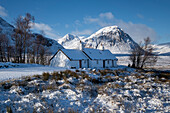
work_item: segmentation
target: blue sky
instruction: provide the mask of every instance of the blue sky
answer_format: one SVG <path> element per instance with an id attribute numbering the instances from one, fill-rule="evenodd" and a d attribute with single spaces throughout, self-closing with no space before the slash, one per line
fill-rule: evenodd
<path id="1" fill-rule="evenodd" d="M 0 16 L 12 24 L 14 23 L 14 18 L 16 18 L 20 15 L 23 16 L 27 12 L 32 14 L 35 18 L 35 24 L 33 30 L 37 32 L 44 30 L 46 36 L 50 37 L 54 39 L 57 39 L 64 36 L 65 34 L 69 33 L 81 36 L 88 36 L 95 32 L 101 28 L 106 26 L 117 25 L 130 35 L 137 43 L 148 36 L 156 43 L 161 43 L 170 42 L 170 0 L 0 0 Z"/>

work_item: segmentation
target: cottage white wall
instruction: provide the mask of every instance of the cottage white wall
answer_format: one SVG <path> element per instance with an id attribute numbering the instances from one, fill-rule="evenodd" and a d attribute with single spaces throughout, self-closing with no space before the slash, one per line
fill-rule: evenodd
<path id="1" fill-rule="evenodd" d="M 70 68 L 70 61 L 60 50 L 50 62 L 50 66 L 57 67 L 65 67 Z"/>
<path id="2" fill-rule="evenodd" d="M 77 61 L 70 61 L 70 65 L 71 67 L 75 67 L 76 69 L 80 68 L 79 60 L 75 60 Z M 83 68 L 88 68 L 87 61 L 88 60 L 81 60 L 82 69 Z"/>
<path id="3" fill-rule="evenodd" d="M 70 61 L 70 68 L 74 68 L 78 69 L 79 67 L 79 61 Z"/>
<path id="4" fill-rule="evenodd" d="M 93 68 L 102 68 L 103 66 L 103 60 L 98 60 L 98 62 L 97 64 L 97 60 L 90 60 L 90 67 Z"/>
<path id="5" fill-rule="evenodd" d="M 114 67 L 117 67 L 117 60 L 114 60 Z"/>
<path id="6" fill-rule="evenodd" d="M 105 63 L 106 67 L 110 68 L 111 67 L 116 67 L 117 66 L 116 62 L 118 61 L 115 60 L 106 60 Z M 109 61 L 109 63 L 107 62 Z"/>
<path id="7" fill-rule="evenodd" d="M 70 61 L 65 55 L 66 54 L 63 54 L 60 50 L 50 62 L 50 66 L 56 67 L 60 67 L 73 68 L 77 68 L 77 69 L 81 66 L 79 64 L 79 60 L 74 61 Z M 88 67 L 87 64 L 87 60 L 82 60 L 82 68 L 87 68 Z"/>
<path id="8" fill-rule="evenodd" d="M 111 62 L 109 60 L 105 60 L 105 67 L 107 68 L 112 66 L 110 66 Z M 107 62 L 109 61 L 109 63 Z"/>
<path id="9" fill-rule="evenodd" d="M 82 68 L 88 68 L 88 61 L 86 60 L 82 60 Z"/>
<path id="10" fill-rule="evenodd" d="M 103 68 L 103 60 L 98 60 L 98 64 L 97 65 L 97 60 L 90 60 L 90 68 Z M 107 59 L 106 61 L 105 59 L 105 68 L 117 67 L 117 61 L 115 60 L 113 60 L 113 64 L 112 65 L 112 60 L 109 60 L 109 64 Z"/>
<path id="11" fill-rule="evenodd" d="M 109 65 L 107 66 L 113 67 L 117 67 L 117 60 L 113 60 L 113 64 L 111 59 L 110 61 L 109 59 Z"/>

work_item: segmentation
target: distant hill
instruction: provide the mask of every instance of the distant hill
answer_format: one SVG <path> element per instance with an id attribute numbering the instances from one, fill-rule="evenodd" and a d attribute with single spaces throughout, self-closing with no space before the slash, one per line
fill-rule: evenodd
<path id="1" fill-rule="evenodd" d="M 154 52 L 160 55 L 164 55 L 167 56 L 165 55 L 170 56 L 170 42 L 167 43 L 164 43 L 156 45 L 153 45 L 154 49 Z"/>
<path id="2" fill-rule="evenodd" d="M 161 47 L 161 45 L 170 46 L 170 42 L 165 43 L 159 44 Z"/>
<path id="3" fill-rule="evenodd" d="M 12 45 L 14 42 L 12 35 L 14 34 L 15 27 L 7 22 L 2 18 L 0 16 L 0 34 L 6 34 L 9 39 Z M 43 46 L 47 48 L 49 50 L 51 50 L 49 51 L 53 54 L 59 49 L 64 47 L 61 45 L 56 41 L 50 38 L 48 38 L 44 36 L 43 37 L 43 41 L 45 42 Z M 36 39 L 38 35 L 41 35 L 37 33 L 33 33 L 32 36 L 34 40 Z"/>

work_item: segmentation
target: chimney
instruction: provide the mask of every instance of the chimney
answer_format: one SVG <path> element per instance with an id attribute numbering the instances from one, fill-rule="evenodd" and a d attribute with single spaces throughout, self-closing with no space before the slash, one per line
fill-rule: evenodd
<path id="1" fill-rule="evenodd" d="M 84 47 L 83 48 L 83 44 L 80 39 L 80 45 L 79 49 L 83 51 Z"/>
<path id="2" fill-rule="evenodd" d="M 104 47 L 102 43 L 101 44 L 101 49 L 103 52 L 104 48 Z"/>

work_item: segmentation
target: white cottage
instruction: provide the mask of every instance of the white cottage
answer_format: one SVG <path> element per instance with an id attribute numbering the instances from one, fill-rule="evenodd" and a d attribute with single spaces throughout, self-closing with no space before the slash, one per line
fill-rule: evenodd
<path id="1" fill-rule="evenodd" d="M 96 49 L 87 48 L 83 48 L 82 42 L 80 48 L 81 49 L 59 49 L 56 53 L 50 60 L 50 65 L 53 66 L 58 67 L 75 68 L 107 68 L 116 67 L 117 65 L 117 61 L 118 59 L 108 50 L 104 50 L 104 47 L 102 47 L 102 50 Z"/>
<path id="2" fill-rule="evenodd" d="M 85 55 L 84 54 L 81 50 L 73 49 L 59 49 L 53 57 L 51 58 L 50 63 L 51 66 L 58 67 L 74 68 L 88 68 L 89 66 L 89 58 Z"/>

